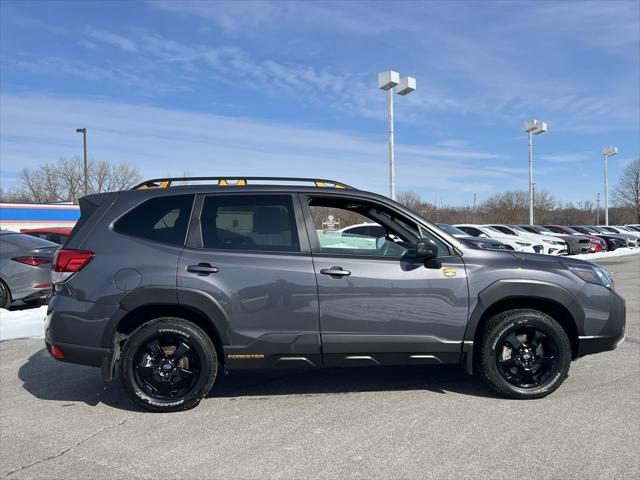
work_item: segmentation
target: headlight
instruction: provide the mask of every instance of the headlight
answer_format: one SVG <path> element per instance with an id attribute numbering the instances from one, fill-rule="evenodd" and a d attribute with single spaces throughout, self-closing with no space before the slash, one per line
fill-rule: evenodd
<path id="1" fill-rule="evenodd" d="M 521 242 L 516 242 L 518 241 L 514 242 L 521 246 L 526 247 L 531 246 L 531 243 Z"/>
<path id="2" fill-rule="evenodd" d="M 505 249 L 505 245 L 501 244 L 485 242 L 477 242 L 476 245 L 477 246 L 482 249 Z"/>
<path id="3" fill-rule="evenodd" d="M 556 242 L 552 240 L 543 239 L 542 241 L 545 243 L 553 245 L 557 243 Z"/>
<path id="4" fill-rule="evenodd" d="M 601 285 L 612 290 L 614 289 L 614 284 L 613 280 L 609 275 L 607 271 L 600 267 L 596 266 L 569 266 L 568 268 L 586 282 Z"/>

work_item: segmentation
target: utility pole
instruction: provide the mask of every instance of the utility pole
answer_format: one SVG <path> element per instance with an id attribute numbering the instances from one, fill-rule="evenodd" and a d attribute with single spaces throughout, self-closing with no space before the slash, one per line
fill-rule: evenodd
<path id="1" fill-rule="evenodd" d="M 534 223 L 534 203 L 533 180 L 533 143 L 532 136 L 541 134 L 547 132 L 547 123 L 536 120 L 526 120 L 523 129 L 528 135 L 528 160 L 529 182 L 529 222 L 532 226 Z"/>
<path id="2" fill-rule="evenodd" d="M 600 194 L 598 191 L 597 195 L 596 210 L 596 225 L 599 226 L 600 218 L 599 214 L 601 213 L 599 212 L 600 206 Z"/>
<path id="3" fill-rule="evenodd" d="M 83 137 L 83 149 L 84 153 L 83 158 L 84 181 L 84 185 L 83 192 L 86 196 L 88 192 L 88 178 L 87 155 L 87 137 L 86 139 L 87 129 L 85 128 L 77 128 L 76 131 L 78 133 L 82 133 Z"/>
<path id="4" fill-rule="evenodd" d="M 608 226 L 609 224 L 608 199 L 608 157 L 616 155 L 618 152 L 618 148 L 613 146 L 604 146 L 602 149 L 602 153 L 604 161 L 604 197 L 605 215 L 605 225 Z"/>
<path id="5" fill-rule="evenodd" d="M 472 219 L 474 220 L 471 222 L 475 224 L 476 220 L 476 209 L 477 193 L 474 193 L 473 202 L 473 206 Z"/>
<path id="6" fill-rule="evenodd" d="M 531 182 L 531 199 L 530 220 L 530 224 L 533 225 L 535 224 L 535 186 L 536 186 L 535 182 Z"/>

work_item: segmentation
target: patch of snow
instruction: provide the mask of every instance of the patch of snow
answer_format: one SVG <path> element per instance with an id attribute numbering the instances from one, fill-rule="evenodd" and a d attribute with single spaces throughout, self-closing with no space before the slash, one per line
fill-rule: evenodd
<path id="1" fill-rule="evenodd" d="M 47 305 L 36 308 L 9 311 L 5 309 L 0 309 L 0 341 L 19 338 L 44 338 L 44 320 L 46 315 Z"/>
<path id="2" fill-rule="evenodd" d="M 630 255 L 640 255 L 640 248 L 619 248 L 613 251 L 600 252 L 587 254 L 582 254 L 574 255 L 567 258 L 574 258 L 588 260 L 592 260 L 597 259 L 618 257 Z"/>

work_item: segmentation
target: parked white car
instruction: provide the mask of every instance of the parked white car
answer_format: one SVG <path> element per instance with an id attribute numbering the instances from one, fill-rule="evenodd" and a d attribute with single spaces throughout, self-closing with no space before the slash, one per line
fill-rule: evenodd
<path id="1" fill-rule="evenodd" d="M 612 228 L 616 231 L 621 234 L 630 235 L 632 235 L 638 238 L 640 238 L 640 232 L 631 228 L 624 226 L 615 226 L 611 227 L 604 227 L 605 229 L 608 228 Z"/>
<path id="2" fill-rule="evenodd" d="M 569 252 L 568 247 L 565 241 L 557 238 L 551 238 L 547 235 L 536 234 L 529 232 L 521 227 L 514 225 L 492 224 L 487 226 L 489 226 L 494 228 L 506 235 L 518 237 L 529 240 L 533 242 L 542 242 L 543 250 L 541 253 L 552 255 L 567 255 Z"/>
<path id="3" fill-rule="evenodd" d="M 535 242 L 524 239 L 517 239 L 512 236 L 508 236 L 495 229 L 488 226 L 483 226 L 471 224 L 456 224 L 455 226 L 469 235 L 475 237 L 496 239 L 507 245 L 511 246 L 514 250 L 529 253 L 541 253 L 545 247 L 539 242 Z"/>

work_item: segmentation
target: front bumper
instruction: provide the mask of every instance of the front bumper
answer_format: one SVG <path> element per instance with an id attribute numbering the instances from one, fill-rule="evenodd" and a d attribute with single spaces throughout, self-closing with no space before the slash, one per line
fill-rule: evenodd
<path id="1" fill-rule="evenodd" d="M 585 314 L 580 334 L 578 338 L 578 357 L 590 354 L 613 350 L 623 341 L 625 335 L 626 315 L 626 304 L 624 298 L 613 291 L 608 290 L 601 286 L 588 284 L 579 294 L 576 300 L 581 303 Z"/>

